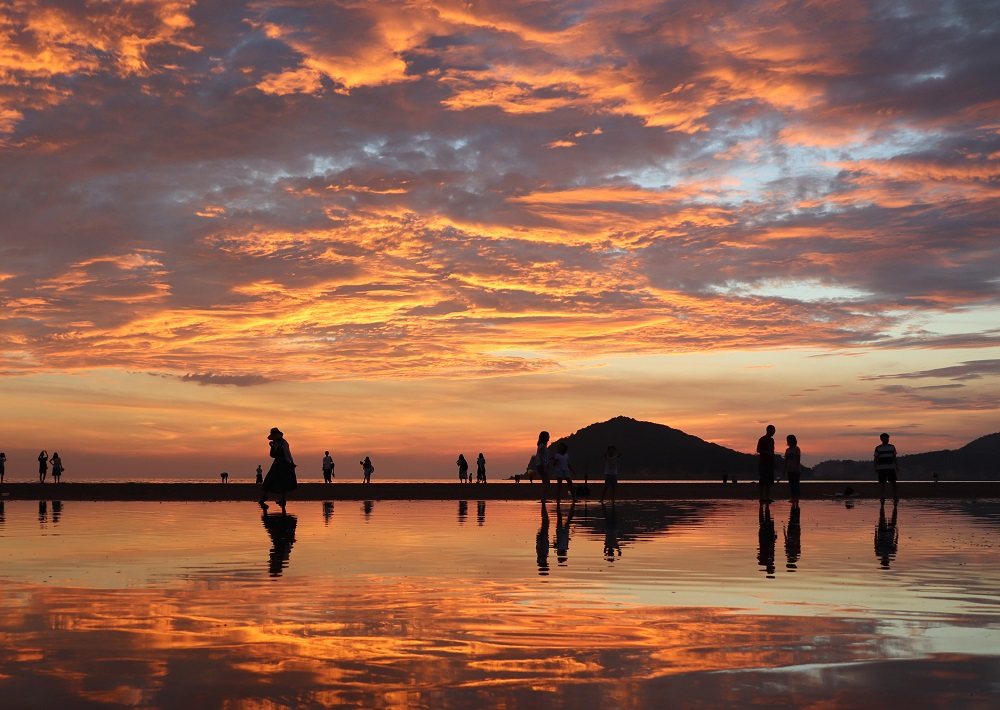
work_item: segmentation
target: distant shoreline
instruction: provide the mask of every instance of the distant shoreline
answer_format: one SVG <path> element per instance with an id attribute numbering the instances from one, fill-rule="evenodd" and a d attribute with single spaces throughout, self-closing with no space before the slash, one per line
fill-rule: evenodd
<path id="1" fill-rule="evenodd" d="M 256 502 L 260 496 L 260 486 L 250 483 L 60 482 L 56 483 L 7 483 L 0 485 L 0 501 L 28 500 L 127 501 Z M 303 483 L 287 497 L 289 501 L 386 500 L 538 500 L 542 491 L 539 483 L 502 481 L 488 484 L 466 484 L 443 482 L 375 483 Z M 616 497 L 619 501 L 647 500 L 738 499 L 756 501 L 758 494 L 757 484 L 751 481 L 735 484 L 730 483 L 695 481 L 691 482 L 623 482 L 618 485 Z M 1000 481 L 901 482 L 899 488 L 902 499 L 936 498 L 959 499 L 1000 498 Z M 850 486 L 856 499 L 878 498 L 878 483 L 871 481 L 802 481 L 802 500 L 818 499 L 833 500 Z M 788 499 L 788 484 L 778 483 L 772 489 L 772 496 L 779 501 Z M 590 494 L 585 500 L 598 501 L 604 482 L 590 482 Z M 555 486 L 550 484 L 549 498 L 554 500 Z"/>

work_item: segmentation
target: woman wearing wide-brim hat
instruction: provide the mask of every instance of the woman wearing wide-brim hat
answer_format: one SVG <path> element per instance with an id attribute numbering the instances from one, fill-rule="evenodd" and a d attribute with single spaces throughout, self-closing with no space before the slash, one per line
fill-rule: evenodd
<path id="1" fill-rule="evenodd" d="M 295 465 L 288 444 L 280 430 L 276 427 L 271 429 L 268 437 L 271 457 L 273 461 L 262 483 L 262 495 L 259 504 L 266 509 L 266 500 L 272 496 L 284 510 L 286 502 L 285 495 L 297 487 L 297 481 L 295 473 Z"/>

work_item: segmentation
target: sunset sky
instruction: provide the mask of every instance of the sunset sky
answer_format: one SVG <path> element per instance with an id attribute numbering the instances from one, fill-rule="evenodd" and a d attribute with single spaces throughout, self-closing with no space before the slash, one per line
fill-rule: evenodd
<path id="1" fill-rule="evenodd" d="M 11 479 L 33 476 L 38 450 L 59 451 L 73 477 L 245 475 L 268 461 L 265 436 L 272 425 L 286 432 L 302 476 L 318 476 L 323 449 L 332 451 L 339 477 L 360 478 L 359 458 L 371 454 L 378 477 L 455 476 L 454 458 L 485 453 L 495 477 L 522 471 L 541 428 L 558 437 L 618 415 L 666 424 L 737 450 L 751 451 L 766 422 L 798 437 L 807 461 L 868 457 L 883 430 L 904 453 L 957 447 L 1000 428 L 1000 1 L 908 2 L 573 1 L 362 1 L 8 0 L 0 6 L 0 439 Z"/>

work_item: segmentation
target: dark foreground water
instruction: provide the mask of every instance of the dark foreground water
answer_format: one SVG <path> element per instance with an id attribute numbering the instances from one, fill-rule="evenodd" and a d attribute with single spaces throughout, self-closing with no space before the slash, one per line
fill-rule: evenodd
<path id="1" fill-rule="evenodd" d="M 821 707 L 1000 707 L 1000 502 L 903 501 L 896 512 L 872 502 L 810 501 L 796 519 L 786 502 L 760 517 L 756 504 L 737 501 L 634 503 L 603 511 L 597 504 L 563 506 L 471 500 L 464 502 L 289 503 L 287 517 L 239 503 L 163 503 L 5 502 L 0 520 L 0 706 L 15 708 L 508 708 Z"/>

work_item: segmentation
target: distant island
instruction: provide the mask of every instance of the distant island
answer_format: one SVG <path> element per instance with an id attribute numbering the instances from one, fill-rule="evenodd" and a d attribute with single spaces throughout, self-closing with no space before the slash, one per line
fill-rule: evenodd
<path id="1" fill-rule="evenodd" d="M 614 443 L 624 454 L 619 464 L 620 474 L 626 480 L 722 480 L 723 475 L 745 481 L 756 480 L 756 456 L 727 448 L 665 425 L 619 416 L 607 421 L 593 424 L 555 442 L 565 441 L 569 447 L 572 463 L 579 477 L 586 473 L 590 481 L 603 479 L 603 454 L 609 444 Z M 1000 480 L 1000 432 L 977 439 L 960 449 L 899 456 L 901 480 L 930 480 L 935 472 L 940 478 L 968 480 Z M 823 462 L 803 471 L 803 478 L 862 480 L 873 477 L 871 460 L 833 460 Z M 783 448 L 783 441 L 776 441 L 779 453 Z"/>

